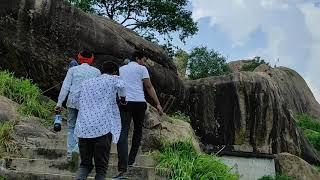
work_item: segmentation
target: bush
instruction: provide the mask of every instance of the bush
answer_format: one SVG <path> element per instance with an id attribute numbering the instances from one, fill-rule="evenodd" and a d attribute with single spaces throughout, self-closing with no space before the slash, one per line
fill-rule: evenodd
<path id="1" fill-rule="evenodd" d="M 54 107 L 55 103 L 51 101 L 47 102 L 41 100 L 41 91 L 36 85 L 32 84 L 32 80 L 21 78 L 15 78 L 13 74 L 6 71 L 0 71 L 0 95 L 5 96 L 14 101 L 21 104 L 18 111 L 25 115 L 32 115 L 40 118 L 45 119 L 51 122 L 52 121 L 51 116 L 52 116 L 51 111 Z"/>
<path id="2" fill-rule="evenodd" d="M 304 134 L 312 145 L 313 145 L 316 150 L 320 151 L 320 121 L 306 114 L 302 114 L 300 115 L 296 115 L 295 117 L 298 122 L 297 121 L 298 126 L 302 129 Z"/>
<path id="3" fill-rule="evenodd" d="M 270 65 L 268 64 L 270 63 L 266 63 L 265 60 L 264 60 L 259 57 L 255 57 L 252 61 L 251 63 L 243 65 L 241 68 L 241 71 L 253 71 L 259 66 L 262 64 Z"/>
<path id="4" fill-rule="evenodd" d="M 183 113 L 179 111 L 175 112 L 173 114 L 169 115 L 170 118 L 174 120 L 174 119 L 178 119 L 189 123 L 191 122 L 189 116 L 188 116 Z"/>
<path id="5" fill-rule="evenodd" d="M 171 144 L 164 143 L 161 148 L 159 152 L 155 154 L 155 158 L 157 163 L 156 168 L 158 173 L 167 177 L 170 179 L 179 180 L 190 180 L 197 179 L 201 180 L 214 179 L 226 179 L 231 180 L 238 179 L 238 175 L 230 173 L 231 168 L 222 163 L 217 157 L 205 154 L 198 154 L 194 148 L 190 140 L 186 142 L 179 142 Z"/>

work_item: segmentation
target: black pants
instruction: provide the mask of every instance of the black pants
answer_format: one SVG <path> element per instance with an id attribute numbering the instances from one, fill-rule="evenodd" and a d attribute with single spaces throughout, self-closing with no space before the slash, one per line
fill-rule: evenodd
<path id="1" fill-rule="evenodd" d="M 138 152 L 141 141 L 142 135 L 142 129 L 144 120 L 145 112 L 147 108 L 147 104 L 144 102 L 129 102 L 125 105 L 120 106 L 121 123 L 122 127 L 120 137 L 117 145 L 118 155 L 118 171 L 127 171 L 127 168 L 128 164 L 133 164 L 135 161 L 136 156 Z M 133 119 L 134 124 L 134 128 L 131 147 L 129 157 L 128 156 L 128 138 L 129 128 L 130 130 L 131 119 Z"/>
<path id="2" fill-rule="evenodd" d="M 110 151 L 111 145 L 112 135 L 113 134 L 109 133 L 108 134 L 100 137 L 94 138 L 79 138 L 79 146 L 81 162 L 77 176 L 77 180 L 85 180 L 92 170 L 93 168 L 93 163 L 92 159 L 94 159 L 95 168 L 96 170 L 96 174 L 95 179 L 98 180 L 104 180 L 106 176 L 106 172 L 107 170 Z"/>

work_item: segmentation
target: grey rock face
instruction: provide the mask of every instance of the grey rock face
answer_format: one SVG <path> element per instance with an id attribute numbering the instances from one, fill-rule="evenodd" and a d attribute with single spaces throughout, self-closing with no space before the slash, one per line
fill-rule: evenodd
<path id="1" fill-rule="evenodd" d="M 290 152 L 301 157 L 309 162 L 320 163 L 320 159 L 318 153 L 308 142 L 297 127 L 292 111 L 287 102 L 287 96 L 283 96 L 283 92 L 277 81 L 273 80 L 267 73 L 240 72 L 225 76 L 212 77 L 186 82 L 187 91 L 185 96 L 190 98 L 185 111 L 191 116 L 193 127 L 203 143 L 208 145 L 204 148 L 208 151 L 217 151 L 222 145 L 226 145 L 225 151 L 230 151 L 275 154 L 281 152 Z"/>
<path id="2" fill-rule="evenodd" d="M 44 90 L 49 88 L 62 81 L 66 73 L 68 63 L 67 59 L 68 55 L 76 55 L 83 48 L 94 50 L 96 59 L 94 66 L 99 67 L 105 60 L 114 61 L 121 65 L 125 58 L 131 57 L 134 51 L 139 50 L 144 50 L 149 58 L 147 65 L 153 82 L 162 102 L 165 103 L 170 97 L 170 95 L 174 96 L 174 102 L 178 102 L 182 92 L 183 85 L 176 72 L 176 68 L 173 63 L 162 48 L 155 44 L 145 40 L 136 34 L 113 21 L 99 16 L 87 14 L 74 7 L 62 0 L 4 0 L 0 2 L 0 65 L 1 69 L 8 69 L 15 72 L 16 75 L 30 78 Z M 61 87 L 58 86 L 45 94 L 51 97 L 56 97 Z"/>

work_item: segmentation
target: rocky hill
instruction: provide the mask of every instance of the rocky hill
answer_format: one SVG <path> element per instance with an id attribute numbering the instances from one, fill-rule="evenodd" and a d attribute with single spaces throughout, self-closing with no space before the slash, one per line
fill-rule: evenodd
<path id="1" fill-rule="evenodd" d="M 121 64 L 125 58 L 130 57 L 135 50 L 142 49 L 150 56 L 147 65 L 153 83 L 165 109 L 171 111 L 180 110 L 191 116 L 191 124 L 204 145 L 204 149 L 209 152 L 215 151 L 225 144 L 227 147 L 224 152 L 262 153 L 271 154 L 282 152 L 289 152 L 301 157 L 307 161 L 313 163 L 320 164 L 320 158 L 318 153 L 308 142 L 297 127 L 293 114 L 298 113 L 307 113 L 320 118 L 320 105 L 316 102 L 310 90 L 304 80 L 295 71 L 285 68 L 279 68 L 271 69 L 261 68 L 255 72 L 237 72 L 226 76 L 212 77 L 191 81 L 183 82 L 178 78 L 175 66 L 164 51 L 158 46 L 143 39 L 133 32 L 110 20 L 98 16 L 86 14 L 62 0 L 1 0 L 0 5 L 0 68 L 12 71 L 19 76 L 30 78 L 44 90 L 48 89 L 62 81 L 66 73 L 67 59 L 68 55 L 74 55 L 84 47 L 94 50 L 96 57 L 95 66 L 99 67 L 103 61 L 110 60 Z M 55 98 L 60 88 L 57 87 L 46 94 Z"/>

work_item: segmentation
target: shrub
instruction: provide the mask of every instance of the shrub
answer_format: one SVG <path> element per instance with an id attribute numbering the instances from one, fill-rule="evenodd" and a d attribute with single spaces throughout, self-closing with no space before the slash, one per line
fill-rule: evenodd
<path id="1" fill-rule="evenodd" d="M 201 180 L 214 179 L 227 179 L 229 180 L 238 179 L 238 175 L 230 173 L 231 168 L 222 163 L 217 157 L 205 154 L 199 154 L 194 148 L 192 144 L 191 140 L 184 142 L 179 142 L 171 144 L 165 143 L 161 147 L 159 152 L 155 154 L 155 158 L 157 163 L 156 168 L 158 173 L 164 175 L 170 179 L 180 180 L 190 180 L 197 179 Z"/>
<path id="2" fill-rule="evenodd" d="M 319 151 L 320 151 L 320 121 L 316 119 L 309 115 L 305 114 L 300 114 L 302 115 L 296 115 L 295 117 L 297 121 L 298 126 L 302 129 L 304 134 L 312 145 L 315 146 L 313 147 Z"/>
<path id="3" fill-rule="evenodd" d="M 51 122 L 51 114 L 50 110 L 54 108 L 54 102 L 50 101 L 46 102 L 41 100 L 41 91 L 36 85 L 32 84 L 32 80 L 21 78 L 15 78 L 13 74 L 7 71 L 0 71 L 0 95 L 5 96 L 14 101 L 21 104 L 18 111 L 25 115 L 32 115 L 41 118 L 45 119 Z"/>
<path id="4" fill-rule="evenodd" d="M 251 63 L 243 65 L 241 68 L 241 71 L 253 71 L 259 66 L 262 64 L 270 65 L 268 64 L 270 63 L 266 63 L 265 60 L 264 60 L 259 57 L 255 57 L 252 61 Z"/>

